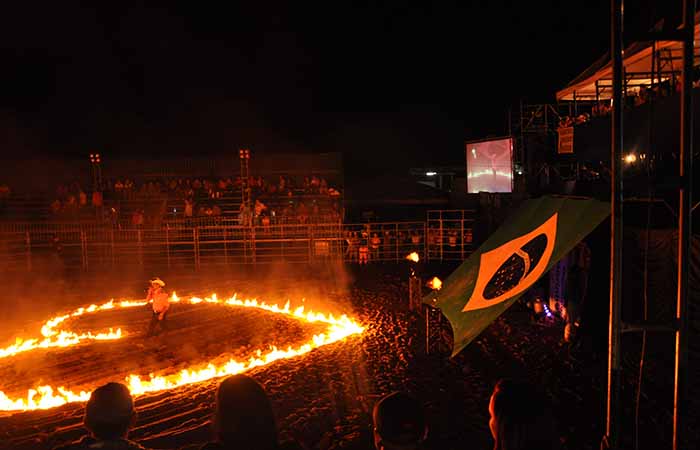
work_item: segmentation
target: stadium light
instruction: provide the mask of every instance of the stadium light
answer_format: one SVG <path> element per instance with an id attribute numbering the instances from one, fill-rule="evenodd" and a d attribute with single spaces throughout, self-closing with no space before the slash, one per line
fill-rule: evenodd
<path id="1" fill-rule="evenodd" d="M 630 153 L 626 155 L 625 154 L 624 161 L 628 164 L 632 164 L 636 162 L 637 161 L 637 157 L 635 153 Z"/>
<path id="2" fill-rule="evenodd" d="M 242 159 L 250 159 L 250 150 L 246 148 L 244 149 L 239 149 L 239 158 Z"/>
<path id="3" fill-rule="evenodd" d="M 427 176 L 434 176 L 438 173 L 431 171 L 427 172 L 424 174 Z"/>

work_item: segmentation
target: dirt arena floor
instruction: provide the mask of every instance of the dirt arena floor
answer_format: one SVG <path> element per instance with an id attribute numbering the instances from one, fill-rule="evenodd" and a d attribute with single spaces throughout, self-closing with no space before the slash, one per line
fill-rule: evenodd
<path id="1" fill-rule="evenodd" d="M 407 390 L 419 397 L 427 408 L 430 426 L 428 447 L 436 449 L 488 449 L 494 446 L 488 428 L 488 400 L 495 381 L 504 376 L 525 376 L 540 384 L 554 399 L 560 439 L 564 449 L 598 449 L 604 426 L 605 356 L 587 352 L 573 354 L 562 342 L 563 324 L 553 321 L 533 321 L 524 306 L 517 303 L 453 360 L 441 352 L 425 355 L 425 323 L 422 315 L 407 310 L 407 267 L 394 265 L 347 268 L 341 267 L 262 267 L 242 272 L 207 271 L 180 273 L 145 273 L 136 271 L 100 277 L 63 278 L 43 277 L 27 282 L 5 283 L 0 320 L 7 324 L 0 332 L 0 348 L 12 343 L 15 336 L 33 335 L 36 324 L 61 311 L 119 297 L 142 298 L 148 277 L 159 274 L 180 296 L 217 294 L 221 297 L 236 293 L 271 303 L 300 302 L 315 310 L 348 313 L 367 328 L 363 335 L 317 349 L 304 356 L 281 361 L 247 372 L 265 386 L 274 408 L 282 437 L 293 437 L 311 449 L 371 449 L 371 407 L 380 396 L 395 390 Z M 150 313 L 139 307 L 76 319 L 70 324 L 75 330 L 121 326 L 130 336 L 117 342 L 94 342 L 70 349 L 42 350 L 0 360 L 0 390 L 17 395 L 40 382 L 88 389 L 108 381 L 122 381 L 126 373 L 169 372 L 220 356 L 245 359 L 252 350 L 282 341 L 289 344 L 302 343 L 322 327 L 255 310 L 202 304 L 192 305 L 176 304 L 171 313 L 171 330 L 153 339 L 143 337 Z M 138 420 L 129 437 L 147 447 L 162 449 L 193 449 L 210 439 L 210 417 L 217 380 L 209 381 L 137 397 Z M 77 402 L 48 410 L 0 414 L 0 449 L 45 449 L 77 439 L 86 433 L 81 424 L 84 405 Z M 645 419 L 640 432 L 643 448 L 669 448 L 668 405 L 655 402 L 650 393 L 641 413 L 658 410 L 657 418 Z M 423 267 L 425 275 L 447 277 L 453 266 Z M 667 389 L 662 382 L 648 389 Z M 624 411 L 629 426 L 632 409 Z"/>

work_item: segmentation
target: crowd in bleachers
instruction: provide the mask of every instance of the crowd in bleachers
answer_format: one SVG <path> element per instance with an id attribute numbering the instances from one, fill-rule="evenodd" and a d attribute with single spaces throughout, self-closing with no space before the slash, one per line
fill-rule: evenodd
<path id="1" fill-rule="evenodd" d="M 296 439 L 282 441 L 279 435 L 272 405 L 263 386 L 253 378 L 243 374 L 227 377 L 218 386 L 212 418 L 211 440 L 203 445 L 187 446 L 182 449 L 217 450 L 231 449 L 250 450 L 303 450 L 307 448 L 304 443 Z M 501 379 L 496 383 L 488 405 L 489 417 L 488 427 L 494 441 L 494 450 L 552 450 L 559 447 L 551 401 L 537 386 L 521 380 Z M 89 449 L 122 450 L 147 450 L 142 446 L 128 439 L 129 430 L 134 425 L 136 413 L 130 392 L 124 384 L 111 382 L 101 386 L 92 393 L 86 405 L 83 423 L 90 434 L 77 442 L 58 447 L 54 450 L 85 450 Z M 375 450 L 413 450 L 426 449 L 430 431 L 429 421 L 425 406 L 408 391 L 397 391 L 385 395 L 375 403 L 372 412 L 372 436 Z"/>
<path id="2" fill-rule="evenodd" d="M 279 175 L 274 181 L 269 181 L 263 177 L 250 177 L 249 186 L 252 206 L 248 207 L 242 204 L 238 215 L 239 223 L 266 226 L 280 224 L 338 223 L 342 221 L 343 215 L 340 191 L 334 187 L 330 186 L 326 179 L 318 176 L 304 177 L 300 183 L 292 177 Z"/>
<path id="3" fill-rule="evenodd" d="M 67 184 L 61 184 L 57 186 L 54 199 L 50 204 L 50 212 L 54 218 L 63 217 L 76 217 L 79 213 L 84 212 L 90 207 L 99 207 L 103 206 L 103 196 L 101 192 L 88 189 L 84 189 L 80 182 L 74 181 Z"/>
<path id="4" fill-rule="evenodd" d="M 131 178 L 119 178 L 106 180 L 98 190 L 86 189 L 77 181 L 59 185 L 49 207 L 52 219 L 74 219 L 82 217 L 100 217 L 105 221 L 136 226 L 158 223 L 164 219 L 191 219 L 223 216 L 236 220 L 242 225 L 306 224 L 313 223 L 340 222 L 343 214 L 340 190 L 332 186 L 323 177 L 309 176 L 299 180 L 286 176 L 278 176 L 273 183 L 260 176 L 244 180 L 240 177 L 202 178 L 164 178 L 139 181 Z M 251 205 L 243 205 L 245 198 L 250 198 Z M 158 202 L 163 202 L 163 207 L 158 207 Z"/>
<path id="5" fill-rule="evenodd" d="M 628 88 L 624 99 L 626 108 L 636 107 L 657 99 L 668 97 L 680 92 L 681 84 L 680 78 L 669 78 L 651 86 L 643 85 L 633 88 Z M 558 125 L 559 128 L 575 126 L 588 122 L 592 119 L 599 117 L 607 117 L 612 113 L 612 108 L 609 101 L 601 101 L 593 104 L 590 109 L 590 112 L 583 112 L 574 117 L 570 116 L 561 116 Z M 693 80 L 693 87 L 700 87 L 700 68 L 696 68 Z"/>

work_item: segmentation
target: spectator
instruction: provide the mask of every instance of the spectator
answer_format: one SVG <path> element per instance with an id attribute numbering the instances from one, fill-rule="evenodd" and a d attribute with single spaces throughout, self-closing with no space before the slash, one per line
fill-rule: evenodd
<path id="1" fill-rule="evenodd" d="M 103 205 L 103 195 L 101 191 L 97 190 L 95 190 L 92 194 L 92 205 L 95 207 L 102 207 Z"/>
<path id="2" fill-rule="evenodd" d="M 380 259 L 379 258 L 379 251 L 381 244 L 381 239 L 376 232 L 372 234 L 370 240 L 370 245 L 371 259 L 376 260 Z"/>
<path id="3" fill-rule="evenodd" d="M 254 211 L 256 223 L 258 223 L 260 220 L 261 215 L 268 209 L 266 205 L 257 199 L 255 201 L 254 207 Z"/>
<path id="4" fill-rule="evenodd" d="M 67 200 L 65 205 L 65 209 L 71 211 L 75 211 L 78 207 L 78 203 L 75 196 L 72 194 L 70 194 Z"/>
<path id="5" fill-rule="evenodd" d="M 4 183 L 0 183 L 0 200 L 6 200 L 10 197 L 11 193 L 11 190 L 8 184 Z"/>
<path id="6" fill-rule="evenodd" d="M 62 205 L 59 199 L 55 199 L 51 204 L 50 206 L 51 212 L 54 214 L 58 214 L 60 211 L 61 213 Z"/>
<path id="7" fill-rule="evenodd" d="M 262 386 L 252 378 L 241 374 L 231 376 L 222 381 L 217 391 L 215 412 L 213 419 L 213 424 L 216 441 L 207 443 L 200 450 L 236 449 L 241 450 L 275 450 L 280 448 L 276 426 L 271 404 Z"/>
<path id="8" fill-rule="evenodd" d="M 190 198 L 186 198 L 185 201 L 184 210 L 184 214 L 186 218 L 190 218 L 193 217 L 194 209 L 194 203 L 192 199 Z"/>
<path id="9" fill-rule="evenodd" d="M 263 215 L 261 217 L 261 224 L 263 227 L 265 231 L 269 232 L 270 230 L 270 224 L 271 222 L 270 217 L 267 213 L 263 213 Z"/>
<path id="10" fill-rule="evenodd" d="M 79 191 L 79 205 L 81 208 L 87 206 L 87 195 L 81 188 Z"/>
<path id="11" fill-rule="evenodd" d="M 502 379 L 496 385 L 490 400 L 489 407 L 490 418 L 489 425 L 493 437 L 495 441 L 494 450 L 549 450 L 558 448 L 558 441 L 555 433 L 554 420 L 547 397 L 532 385 L 526 382 L 508 379 Z"/>
<path id="12" fill-rule="evenodd" d="M 297 215 L 297 219 L 300 224 L 304 224 L 308 222 L 308 210 L 306 206 L 303 201 L 298 204 L 296 213 Z"/>
<path id="13" fill-rule="evenodd" d="M 242 202 L 240 209 L 238 217 L 239 225 L 244 226 L 251 226 L 252 222 L 252 217 L 253 213 L 248 205 Z"/>
<path id="14" fill-rule="evenodd" d="M 402 392 L 395 392 L 384 397 L 376 404 L 373 410 L 373 429 L 374 443 L 376 450 L 391 450 L 396 449 L 409 450 L 422 448 L 428 433 L 428 428 L 423 407 L 414 397 Z"/>
<path id="15" fill-rule="evenodd" d="M 135 412 L 132 397 L 127 387 L 120 383 L 108 383 L 93 391 L 85 409 L 84 424 L 91 434 L 78 442 L 54 448 L 54 450 L 86 450 L 90 449 L 113 450 L 146 450 L 142 446 L 127 439 L 129 428 L 133 425 L 135 418 Z"/>
<path id="16" fill-rule="evenodd" d="M 585 301 L 588 288 L 588 281 L 590 269 L 591 255 L 590 249 L 586 243 L 581 241 L 573 248 L 567 256 L 568 264 L 568 272 L 566 282 L 566 293 L 564 297 L 566 301 L 566 322 L 564 334 L 564 338 L 565 342 L 571 342 L 575 340 L 578 334 L 578 329 L 580 325 L 581 311 Z"/>

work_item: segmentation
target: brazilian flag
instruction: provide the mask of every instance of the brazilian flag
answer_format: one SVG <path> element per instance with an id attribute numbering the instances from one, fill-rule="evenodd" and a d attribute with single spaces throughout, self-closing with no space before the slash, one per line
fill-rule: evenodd
<path id="1" fill-rule="evenodd" d="M 440 309 L 452 326 L 454 337 L 453 357 L 457 354 L 502 313 L 522 294 L 610 214 L 610 204 L 592 199 L 576 197 L 546 196 L 527 200 L 504 222 L 502 226 L 443 282 L 441 289 L 426 296 L 423 302 Z"/>

